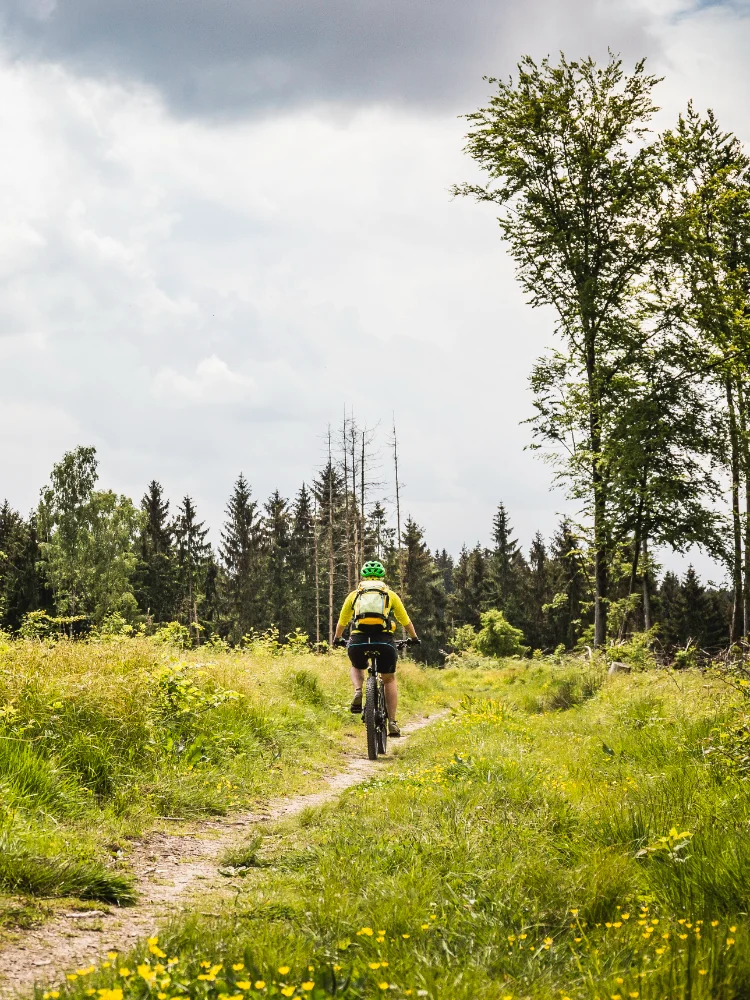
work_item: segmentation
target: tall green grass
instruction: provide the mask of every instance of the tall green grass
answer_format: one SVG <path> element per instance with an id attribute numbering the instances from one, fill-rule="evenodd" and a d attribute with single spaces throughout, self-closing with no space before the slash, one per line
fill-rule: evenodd
<path id="1" fill-rule="evenodd" d="M 126 848 L 127 838 L 142 833 L 164 816 L 189 818 L 226 813 L 262 797 L 310 788 L 318 772 L 340 766 L 343 732 L 357 729 L 347 710 L 349 683 L 345 656 L 218 650 L 175 651 L 146 639 L 48 643 L 0 638 L 0 862 L 0 892 L 48 897 L 64 895 L 126 904 L 134 898 L 126 861 L 112 859 L 112 845 Z M 435 681 L 413 664 L 401 664 L 405 709 L 429 698 Z"/>
<path id="2" fill-rule="evenodd" d="M 750 994 L 750 851 L 749 847 L 750 791 L 728 754 L 721 758 L 705 752 L 745 714 L 732 692 L 708 685 L 701 675 L 642 674 L 606 681 L 595 669 L 531 665 L 511 667 L 502 673 L 471 673 L 474 687 L 451 718 L 421 733 L 399 752 L 399 764 L 346 793 L 335 803 L 258 834 L 232 856 L 241 870 L 230 900 L 200 910 L 223 913 L 218 917 L 195 915 L 166 927 L 159 946 L 180 961 L 164 976 L 164 997 L 295 996 L 365 998 L 387 996 L 458 1000 L 513 998 L 741 1000 Z M 117 972 L 100 971 L 69 990 L 112 987 L 139 995 Z M 442 682 L 457 692 L 467 676 L 447 670 Z"/>

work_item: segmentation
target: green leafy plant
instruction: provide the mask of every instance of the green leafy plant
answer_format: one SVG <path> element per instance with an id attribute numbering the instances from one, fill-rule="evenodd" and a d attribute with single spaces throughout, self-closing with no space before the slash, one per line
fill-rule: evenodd
<path id="1" fill-rule="evenodd" d="M 492 609 L 482 613 L 480 617 L 481 628 L 475 639 L 475 649 L 484 656 L 498 658 L 524 654 L 528 650 L 523 644 L 524 636 L 522 631 L 512 626 L 501 611 Z"/>

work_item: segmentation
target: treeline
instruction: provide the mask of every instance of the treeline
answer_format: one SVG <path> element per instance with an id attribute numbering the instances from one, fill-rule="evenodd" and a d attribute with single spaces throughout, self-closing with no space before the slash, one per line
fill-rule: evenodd
<path id="1" fill-rule="evenodd" d="M 601 645 L 621 632 L 624 614 L 650 619 L 650 550 L 655 547 L 684 551 L 697 544 L 726 566 L 731 580 L 731 639 L 750 633 L 750 161 L 739 139 L 722 128 L 713 113 L 700 114 L 690 103 L 673 127 L 656 136 L 648 131 L 659 79 L 648 74 L 642 61 L 627 75 L 618 57 L 599 67 L 593 60 L 569 61 L 563 55 L 557 63 L 523 58 L 513 79 L 488 81 L 495 87 L 487 106 L 469 114 L 468 153 L 489 176 L 486 185 L 458 185 L 456 192 L 493 205 L 521 285 L 533 306 L 551 306 L 556 312 L 558 345 L 532 369 L 534 444 L 553 465 L 555 477 L 581 509 L 593 558 L 594 642 Z M 630 561 L 629 582 L 623 590 L 621 562 Z"/>
<path id="2" fill-rule="evenodd" d="M 456 561 L 446 550 L 430 552 L 419 524 L 407 517 L 399 535 L 381 499 L 368 502 L 366 480 L 355 455 L 353 477 L 350 453 L 329 458 L 322 470 L 289 501 L 276 490 L 263 504 L 257 502 L 244 475 L 239 475 L 226 505 L 224 521 L 215 546 L 189 495 L 172 509 L 158 481 L 150 482 L 138 507 L 129 498 L 98 488 L 95 449 L 79 447 L 56 464 L 36 510 L 25 519 L 5 502 L 0 509 L 0 627 L 22 633 L 46 617 L 49 625 L 76 635 L 107 623 L 135 625 L 151 632 L 174 620 L 187 628 L 196 644 L 218 637 L 233 644 L 274 627 L 282 640 L 298 631 L 320 647 L 330 642 L 341 603 L 356 583 L 360 565 L 369 558 L 381 558 L 425 641 L 424 656 L 433 663 L 449 645 L 454 628 L 464 624 L 479 625 L 481 612 L 498 608 L 522 632 L 529 647 L 550 650 L 593 641 L 593 555 L 568 521 L 563 519 L 548 546 L 538 532 L 526 556 L 517 544 L 506 508 L 501 503 L 493 522 L 491 546 L 462 550 Z M 689 639 L 707 648 L 727 644 L 731 614 L 730 594 L 702 588 L 692 568 L 682 582 L 668 572 L 659 584 L 653 563 L 644 576 L 649 590 L 649 618 L 628 599 L 630 554 L 624 550 L 619 563 L 620 635 L 657 624 L 666 644 L 685 644 Z"/>

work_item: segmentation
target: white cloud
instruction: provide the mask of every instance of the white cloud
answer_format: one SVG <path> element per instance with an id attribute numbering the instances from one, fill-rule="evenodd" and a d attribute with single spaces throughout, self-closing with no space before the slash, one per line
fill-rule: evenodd
<path id="1" fill-rule="evenodd" d="M 449 200 L 450 183 L 472 176 L 471 163 L 461 154 L 465 124 L 450 115 L 372 106 L 343 114 L 335 107 L 291 111 L 262 121 L 175 120 L 154 91 L 116 81 L 87 79 L 53 65 L 0 59 L 1 117 L 5 153 L 0 163 L 0 364 L 13 429 L 0 436 L 0 459 L 9 500 L 24 510 L 34 501 L 53 459 L 78 443 L 97 443 L 107 485 L 139 497 L 148 479 L 159 477 L 175 500 L 189 490 L 216 527 L 233 478 L 243 469 L 261 498 L 278 485 L 288 495 L 321 463 L 326 423 L 338 423 L 347 404 L 370 426 L 398 421 L 407 509 L 427 527 L 429 543 L 457 550 L 462 541 L 487 540 L 494 506 L 503 498 L 524 543 L 538 527 L 549 534 L 564 500 L 548 493 L 549 470 L 525 451 L 529 429 L 518 424 L 532 412 L 526 380 L 533 360 L 551 339 L 552 318 L 525 306 L 489 208 Z M 676 11 L 670 6 L 647 16 L 655 51 L 669 54 L 651 68 L 669 74 L 662 90 L 664 124 L 691 98 L 715 106 L 730 127 L 750 130 L 745 104 L 747 19 L 727 6 Z M 534 26 L 519 7 L 515 14 L 519 53 Z M 390 476 L 384 455 L 382 479 Z"/>

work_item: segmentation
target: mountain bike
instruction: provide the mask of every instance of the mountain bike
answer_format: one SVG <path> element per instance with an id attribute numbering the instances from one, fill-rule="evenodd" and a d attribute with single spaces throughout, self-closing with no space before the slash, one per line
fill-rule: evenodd
<path id="1" fill-rule="evenodd" d="M 368 756 L 369 760 L 377 760 L 378 756 L 386 753 L 388 736 L 388 714 L 382 677 L 378 669 L 378 659 L 380 652 L 376 643 L 368 644 L 365 660 L 368 674 L 365 691 L 365 698 L 362 715 L 366 728 Z M 409 639 L 395 641 L 395 646 L 399 651 L 413 641 Z"/>

